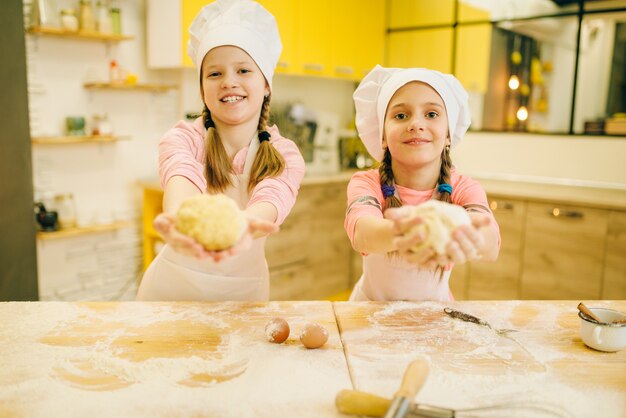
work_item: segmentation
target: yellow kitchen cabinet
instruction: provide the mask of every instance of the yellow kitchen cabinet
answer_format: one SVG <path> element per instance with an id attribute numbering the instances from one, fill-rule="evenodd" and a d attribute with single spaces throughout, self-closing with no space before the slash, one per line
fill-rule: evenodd
<path id="1" fill-rule="evenodd" d="M 153 222 L 156 216 L 162 212 L 162 201 L 163 193 L 160 187 L 156 185 L 151 185 L 143 187 L 143 214 L 142 218 L 143 232 L 143 270 L 146 270 L 156 255 L 155 246 L 163 242 L 162 238 L 155 230 L 153 226 Z"/>
<path id="2" fill-rule="evenodd" d="M 299 71 L 298 56 L 298 49 L 299 47 L 297 38 L 298 34 L 298 12 L 300 1 L 290 0 L 291 1 L 281 0 L 257 0 L 262 5 L 275 17 L 279 31 L 283 48 L 276 69 L 276 73 L 295 74 Z"/>
<path id="3" fill-rule="evenodd" d="M 388 34 L 387 66 L 392 67 L 423 67 L 440 71 L 446 73 L 451 73 L 452 47 L 453 28 L 434 28 L 430 29 L 394 32 Z"/>
<path id="4" fill-rule="evenodd" d="M 299 0 L 299 6 L 297 12 L 297 20 L 298 62 L 300 69 L 299 73 L 308 75 L 325 76 L 333 76 L 333 71 L 331 64 L 332 58 L 331 47 L 332 43 L 338 41 L 332 37 L 332 29 L 331 20 L 329 14 L 333 7 L 331 0 L 319 0 L 315 1 Z"/>
<path id="5" fill-rule="evenodd" d="M 626 299 L 626 212 L 611 211 L 609 215 L 604 273 L 603 277 L 602 296 L 603 299 Z"/>
<path id="6" fill-rule="evenodd" d="M 489 203 L 500 229 L 501 241 L 500 253 L 497 262 L 488 262 L 474 261 L 469 264 L 468 293 L 468 300 L 502 299 L 520 299 L 520 282 L 524 237 L 524 229 L 527 203 L 521 200 L 517 200 L 499 196 L 489 196 Z"/>
<path id="7" fill-rule="evenodd" d="M 468 290 L 468 276 L 469 270 L 467 264 L 454 265 L 451 275 L 449 279 L 449 286 L 453 296 L 455 300 L 467 300 L 468 298 L 467 294 Z"/>
<path id="8" fill-rule="evenodd" d="M 455 0 L 440 0 L 436 1 L 426 0 L 388 0 L 389 14 L 389 28 L 393 29 L 402 28 L 411 28 L 421 26 L 429 26 L 446 24 L 452 25 L 454 18 L 454 4 Z"/>
<path id="9" fill-rule="evenodd" d="M 585 208 L 576 206 L 530 202 L 528 206 L 525 232 L 523 261 L 521 281 L 521 299 L 599 299 L 601 295 L 601 287 L 608 220 L 608 210 Z"/>
<path id="10" fill-rule="evenodd" d="M 492 28 L 491 24 L 475 24 L 477 25 L 458 26 L 455 60 L 455 75 L 467 91 L 487 94 L 489 76 L 491 41 Z"/>
<path id="11" fill-rule="evenodd" d="M 382 63 L 385 37 L 385 0 L 349 0 L 338 2 L 327 0 L 259 0 L 261 4 L 276 18 L 283 47 L 276 69 L 277 73 L 318 76 L 358 80 L 375 65 Z M 192 61 L 187 55 L 187 45 L 189 38 L 188 28 L 200 9 L 212 1 L 206 0 L 147 0 L 147 59 L 149 68 L 171 68 L 192 67 Z"/>

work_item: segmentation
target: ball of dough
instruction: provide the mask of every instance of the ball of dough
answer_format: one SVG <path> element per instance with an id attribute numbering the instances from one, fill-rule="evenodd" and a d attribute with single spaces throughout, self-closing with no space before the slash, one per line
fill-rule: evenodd
<path id="1" fill-rule="evenodd" d="M 425 238 L 424 241 L 413 248 L 414 251 L 418 251 L 428 248 L 432 248 L 437 254 L 442 255 L 446 252 L 445 248 L 451 239 L 451 235 L 456 228 L 462 225 L 468 225 L 472 223 L 468 213 L 463 207 L 456 205 L 436 200 L 430 200 L 412 208 L 412 213 L 421 218 L 423 222 L 415 226 L 411 231 L 420 231 Z"/>
<path id="2" fill-rule="evenodd" d="M 238 242 L 247 227 L 247 219 L 244 212 L 240 210 L 236 202 L 230 198 L 222 194 L 211 195 L 207 194 L 201 194 L 185 200 L 180 207 L 176 216 L 176 228 L 182 233 L 191 237 L 204 246 L 206 250 L 213 251 L 223 250 L 231 247 Z"/>

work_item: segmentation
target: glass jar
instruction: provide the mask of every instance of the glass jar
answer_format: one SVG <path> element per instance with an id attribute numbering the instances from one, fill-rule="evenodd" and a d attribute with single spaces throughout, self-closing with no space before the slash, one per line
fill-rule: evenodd
<path id="1" fill-rule="evenodd" d="M 112 32 L 111 17 L 107 6 L 104 1 L 98 1 L 96 6 L 97 14 L 97 30 L 101 33 L 108 34 Z"/>
<path id="2" fill-rule="evenodd" d="M 112 7 L 110 10 L 111 32 L 114 34 L 121 35 L 122 33 L 121 22 L 121 13 L 120 9 L 116 7 Z"/>
<path id="3" fill-rule="evenodd" d="M 86 31 L 95 31 L 96 29 L 94 15 L 91 0 L 80 0 L 80 26 L 81 30 Z"/>
<path id="4" fill-rule="evenodd" d="M 79 27 L 79 22 L 74 9 L 62 9 L 60 13 L 61 21 L 61 25 L 64 30 L 73 32 L 78 31 Z"/>
<path id="5" fill-rule="evenodd" d="M 69 228 L 76 227 L 77 224 L 76 209 L 74 198 L 72 193 L 56 195 L 54 199 L 54 206 L 58 214 L 58 221 L 61 228 Z"/>

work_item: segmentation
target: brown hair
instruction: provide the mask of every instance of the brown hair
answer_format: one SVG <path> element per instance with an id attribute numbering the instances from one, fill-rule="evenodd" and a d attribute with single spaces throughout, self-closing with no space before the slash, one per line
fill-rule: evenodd
<path id="1" fill-rule="evenodd" d="M 384 156 L 378 167 L 381 186 L 385 186 L 394 187 L 394 177 L 392 167 L 392 157 L 388 148 L 385 148 Z M 450 184 L 450 172 L 452 165 L 450 153 L 450 146 L 446 145 L 443 150 L 441 156 L 441 166 L 437 184 Z M 401 207 L 402 203 L 398 196 L 395 193 L 389 197 L 385 197 L 385 207 L 388 208 Z M 446 191 L 439 191 L 438 200 L 450 203 L 451 201 L 451 195 Z"/>
<path id="2" fill-rule="evenodd" d="M 205 103 L 202 113 L 202 119 L 207 131 L 205 142 L 205 174 L 208 192 L 220 193 L 225 191 L 227 187 L 232 185 L 229 175 L 233 172 L 232 164 L 216 129 L 209 110 Z M 267 139 L 261 142 L 253 163 L 248 188 L 248 192 L 252 191 L 257 184 L 267 177 L 274 177 L 280 175 L 285 167 L 285 162 L 283 157 Z M 261 111 L 258 127 L 259 132 L 266 131 L 269 118 L 270 96 L 268 95 L 264 100 Z"/>

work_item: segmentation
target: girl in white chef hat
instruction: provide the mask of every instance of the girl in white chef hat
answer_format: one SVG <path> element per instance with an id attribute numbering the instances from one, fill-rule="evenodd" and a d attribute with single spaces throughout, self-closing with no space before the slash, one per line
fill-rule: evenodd
<path id="1" fill-rule="evenodd" d="M 453 263 L 462 263 L 473 259 L 496 260 L 499 250 L 499 230 L 489 206 L 484 190 L 478 182 L 457 172 L 450 159 L 450 147 L 459 143 L 470 124 L 467 93 L 454 76 L 423 68 L 403 69 L 376 66 L 361 82 L 354 94 L 356 110 L 356 124 L 359 135 L 369 152 L 380 164 L 379 168 L 354 174 L 348 186 L 348 206 L 344 225 L 354 248 L 363 254 L 363 274 L 352 292 L 351 300 L 452 300 L 448 282 Z M 443 255 L 438 255 L 431 249 L 414 250 L 426 237 L 414 226 L 422 222 L 406 205 L 417 205 L 431 199 L 436 199 L 462 206 L 469 212 L 471 224 L 458 227 L 453 233 Z"/>
<path id="2" fill-rule="evenodd" d="M 265 235 L 276 230 L 286 217 L 294 204 L 304 172 L 304 161 L 296 145 L 291 141 L 282 137 L 276 127 L 267 127 L 273 75 L 282 47 L 274 17 L 259 4 L 250 0 L 218 0 L 202 8 L 191 25 L 188 52 L 197 68 L 204 107 L 202 115 L 192 123 L 181 121 L 164 135 L 159 144 L 159 167 L 161 184 L 164 189 L 163 212 L 155 218 L 154 226 L 167 243 L 145 273 L 137 296 L 139 300 L 266 300 L 269 296 L 269 274 L 264 252 Z M 185 199 L 203 193 L 223 193 L 235 200 L 249 217 L 249 227 L 242 241 L 253 243 L 247 247 L 238 244 L 230 250 L 209 254 L 198 242 L 176 230 L 174 215 Z"/>

